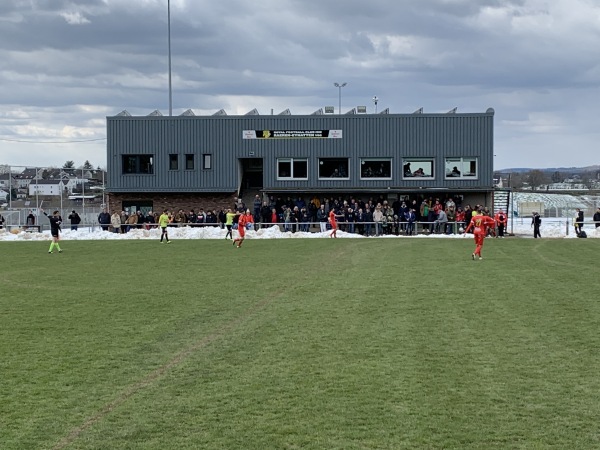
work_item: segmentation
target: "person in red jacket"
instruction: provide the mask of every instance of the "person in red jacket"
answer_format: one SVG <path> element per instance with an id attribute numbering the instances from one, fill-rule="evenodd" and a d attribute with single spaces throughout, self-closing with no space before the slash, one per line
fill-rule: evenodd
<path id="1" fill-rule="evenodd" d="M 507 222 L 507 214 L 503 211 L 501 210 L 496 213 L 495 218 L 496 225 L 498 229 L 498 232 L 496 237 L 504 238 L 505 226 L 506 228 Z"/>
<path id="2" fill-rule="evenodd" d="M 246 226 L 249 224 L 253 224 L 254 220 L 252 215 L 248 208 L 245 213 L 240 216 L 238 222 L 238 229 L 239 237 L 233 240 L 232 246 L 237 244 L 237 248 L 240 248 L 245 238 Z"/>
<path id="3" fill-rule="evenodd" d="M 495 221 L 491 217 L 483 215 L 482 211 L 480 210 L 477 215 L 473 216 L 464 234 L 473 229 L 474 238 L 476 246 L 474 253 L 472 255 L 472 259 L 475 260 L 476 256 L 481 260 L 482 258 L 481 251 L 488 228 L 495 227 Z"/>

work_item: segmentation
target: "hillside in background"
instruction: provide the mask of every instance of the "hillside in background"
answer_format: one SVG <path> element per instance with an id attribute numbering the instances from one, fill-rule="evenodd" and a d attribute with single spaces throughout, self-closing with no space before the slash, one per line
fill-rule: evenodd
<path id="1" fill-rule="evenodd" d="M 545 173 L 549 173 L 560 172 L 568 174 L 579 174 L 587 172 L 593 172 L 600 171 L 600 165 L 591 165 L 593 166 L 581 167 L 568 167 L 546 168 L 510 168 L 497 170 L 494 172 L 509 173 L 525 173 L 529 172 L 533 170 L 537 170 L 541 171 Z"/>

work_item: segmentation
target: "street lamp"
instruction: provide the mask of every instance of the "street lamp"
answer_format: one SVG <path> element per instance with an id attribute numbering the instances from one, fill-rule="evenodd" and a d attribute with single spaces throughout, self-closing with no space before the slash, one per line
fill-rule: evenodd
<path id="1" fill-rule="evenodd" d="M 373 99 L 372 98 L 375 108 L 375 113 L 377 113 L 377 108 L 378 100 L 379 100 L 377 96 L 374 96 Z"/>
<path id="2" fill-rule="evenodd" d="M 346 86 L 347 84 L 346 82 L 340 83 L 335 82 L 334 85 L 334 86 L 338 88 L 339 92 L 339 107 L 338 114 L 341 114 L 341 92 L 342 88 Z"/>

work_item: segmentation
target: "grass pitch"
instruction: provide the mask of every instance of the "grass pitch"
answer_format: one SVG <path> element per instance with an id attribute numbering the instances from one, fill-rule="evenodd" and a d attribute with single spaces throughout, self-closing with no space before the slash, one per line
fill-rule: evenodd
<path id="1" fill-rule="evenodd" d="M 239 250 L 226 241 L 174 241 L 170 246 L 153 241 L 63 241 L 63 254 L 47 254 L 48 242 L 0 243 L 0 444 L 1 449 L 379 449 L 600 448 L 600 415 L 598 263 L 600 240 L 486 239 L 483 261 L 472 261 L 473 239 L 328 239 L 250 240 Z"/>

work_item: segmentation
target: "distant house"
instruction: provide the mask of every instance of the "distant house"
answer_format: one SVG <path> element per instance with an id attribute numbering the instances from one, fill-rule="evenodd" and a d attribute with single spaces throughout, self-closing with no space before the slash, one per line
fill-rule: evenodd
<path id="1" fill-rule="evenodd" d="M 65 186 L 64 180 L 60 179 L 55 180 L 36 180 L 29 184 L 29 195 L 32 196 L 38 195 L 41 196 L 59 196 L 64 194 Z"/>

